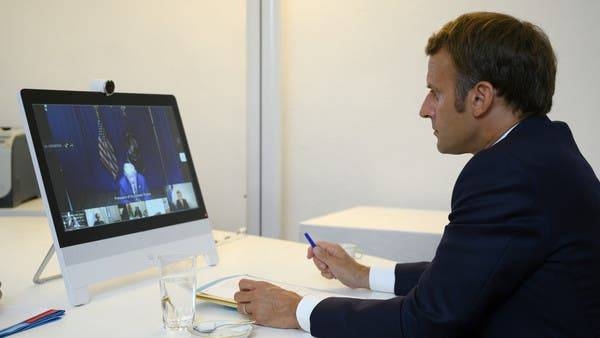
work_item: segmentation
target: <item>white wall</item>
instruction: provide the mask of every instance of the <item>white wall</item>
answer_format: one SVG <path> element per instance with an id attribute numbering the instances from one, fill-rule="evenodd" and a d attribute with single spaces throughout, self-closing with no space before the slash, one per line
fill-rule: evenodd
<path id="1" fill-rule="evenodd" d="M 476 0 L 432 1 L 367 0 L 287 0 L 283 2 L 282 26 L 282 40 L 284 167 L 284 219 L 287 239 L 298 239 L 298 222 L 323 214 L 357 205 L 369 205 L 420 208 L 449 209 L 451 192 L 455 179 L 470 155 L 455 156 L 441 155 L 437 152 L 429 121 L 418 118 L 418 111 L 425 94 L 426 59 L 424 48 L 428 37 L 445 23 L 462 13 L 480 10 L 502 11 L 538 24 L 547 32 L 558 56 L 559 64 L 556 94 L 550 118 L 568 122 L 582 151 L 596 172 L 600 173 L 599 133 L 595 130 L 600 123 L 600 114 L 597 103 L 600 73 L 596 60 L 600 52 L 600 29 L 597 23 L 600 2 L 592 0 L 551 1 L 543 0 L 480 1 Z"/>
<path id="2" fill-rule="evenodd" d="M 425 90 L 426 57 L 423 51 L 427 38 L 446 22 L 465 12 L 479 10 L 503 11 L 538 24 L 548 33 L 559 58 L 557 90 L 551 118 L 568 121 L 583 153 L 596 171 L 600 174 L 600 152 L 596 149 L 600 136 L 593 130 L 600 122 L 600 113 L 595 105 L 600 71 L 593 59 L 600 54 L 600 31 L 594 19 L 600 11 L 600 2 L 592 0 L 551 1 L 533 0 L 482 1 L 468 0 L 442 1 L 363 0 L 282 0 L 282 54 L 284 181 L 284 224 L 286 238 L 296 239 L 299 221 L 359 204 L 402 207 L 447 209 L 454 180 L 469 156 L 450 156 L 437 154 L 429 123 L 417 115 Z M 91 79 L 109 77 L 115 80 L 119 91 L 173 93 L 178 99 L 210 216 L 219 228 L 232 229 L 245 221 L 246 157 L 246 90 L 245 1 L 77 0 L 2 0 L 0 6 L 0 125 L 19 125 L 16 92 L 22 87 L 86 89 Z"/>
<path id="3" fill-rule="evenodd" d="M 2 0 L 0 6 L 0 125 L 20 125 L 16 93 L 22 87 L 87 90 L 92 78 L 110 78 L 115 80 L 117 91 L 134 92 L 169 93 L 177 97 L 209 215 L 218 228 L 234 229 L 245 222 L 246 156 L 245 144 L 246 126 L 246 67 L 245 2 L 241 0 L 216 1 L 160 0 L 67 0 L 57 1 L 35 0 Z"/>

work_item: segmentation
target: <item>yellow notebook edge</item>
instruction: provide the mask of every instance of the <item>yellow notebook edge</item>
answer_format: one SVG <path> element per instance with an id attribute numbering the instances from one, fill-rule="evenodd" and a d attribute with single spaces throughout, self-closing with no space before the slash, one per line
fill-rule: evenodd
<path id="1" fill-rule="evenodd" d="M 234 299 L 230 298 L 226 298 L 206 293 L 203 290 L 220 283 L 226 280 L 238 277 L 251 277 L 245 274 L 236 274 L 219 278 L 211 281 L 206 284 L 199 286 L 196 290 L 196 298 L 200 300 L 209 302 L 233 308 L 237 308 L 237 304 Z"/>
<path id="2" fill-rule="evenodd" d="M 237 308 L 237 304 L 233 299 L 229 299 L 213 295 L 207 294 L 203 292 L 199 291 L 196 292 L 196 297 L 197 299 L 217 304 L 233 308 Z"/>

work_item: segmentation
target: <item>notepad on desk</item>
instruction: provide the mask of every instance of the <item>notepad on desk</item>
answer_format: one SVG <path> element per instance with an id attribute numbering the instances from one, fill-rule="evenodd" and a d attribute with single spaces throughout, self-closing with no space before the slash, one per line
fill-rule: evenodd
<path id="1" fill-rule="evenodd" d="M 235 275 L 226 277 L 213 281 L 201 286 L 196 289 L 196 298 L 202 300 L 234 308 L 236 308 L 237 304 L 233 298 L 233 296 L 238 289 L 239 280 L 243 278 L 244 275 Z"/>
<path id="2" fill-rule="evenodd" d="M 302 286 L 274 281 L 250 275 L 232 275 L 213 281 L 201 286 L 197 289 L 196 296 L 198 299 L 230 307 L 236 308 L 237 304 L 233 298 L 235 293 L 239 290 L 239 283 L 241 279 L 249 279 L 257 281 L 263 281 L 271 283 L 290 291 L 294 292 L 302 296 L 310 294 L 319 296 L 332 297 L 372 298 L 382 299 L 394 296 L 375 293 L 368 290 L 355 290 L 347 289 L 347 292 L 341 293 L 336 293 Z"/>

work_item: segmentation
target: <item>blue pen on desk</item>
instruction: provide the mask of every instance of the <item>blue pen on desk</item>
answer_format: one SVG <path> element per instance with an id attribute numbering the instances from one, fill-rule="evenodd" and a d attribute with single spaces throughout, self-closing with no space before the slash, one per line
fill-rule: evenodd
<path id="1" fill-rule="evenodd" d="M 316 244 L 307 232 L 305 232 L 304 235 L 307 240 L 313 249 L 314 248 L 316 247 Z"/>
<path id="2" fill-rule="evenodd" d="M 45 324 L 51 322 L 58 320 L 62 318 L 65 312 L 64 310 L 59 310 L 51 309 L 28 319 L 20 323 L 18 323 L 7 328 L 0 330 L 0 337 L 4 337 L 26 330 Z"/>

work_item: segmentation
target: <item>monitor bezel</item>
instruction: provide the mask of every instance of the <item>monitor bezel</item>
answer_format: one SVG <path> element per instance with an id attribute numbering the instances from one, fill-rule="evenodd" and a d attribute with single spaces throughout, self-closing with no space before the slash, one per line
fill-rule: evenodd
<path id="1" fill-rule="evenodd" d="M 99 92 L 72 91 L 37 89 L 22 89 L 20 93 L 36 158 L 38 162 L 42 181 L 37 183 L 43 184 L 57 238 L 61 248 L 132 234 L 208 218 L 205 205 L 200 188 L 185 131 L 176 100 L 174 95 L 160 94 L 116 93 L 109 96 Z M 58 205 L 43 148 L 42 140 L 39 135 L 37 122 L 34 115 L 34 107 L 38 104 L 107 105 L 144 106 L 171 106 L 175 121 L 179 130 L 190 171 L 190 176 L 198 204 L 198 208 L 159 215 L 70 231 L 65 230 L 61 214 Z"/>

